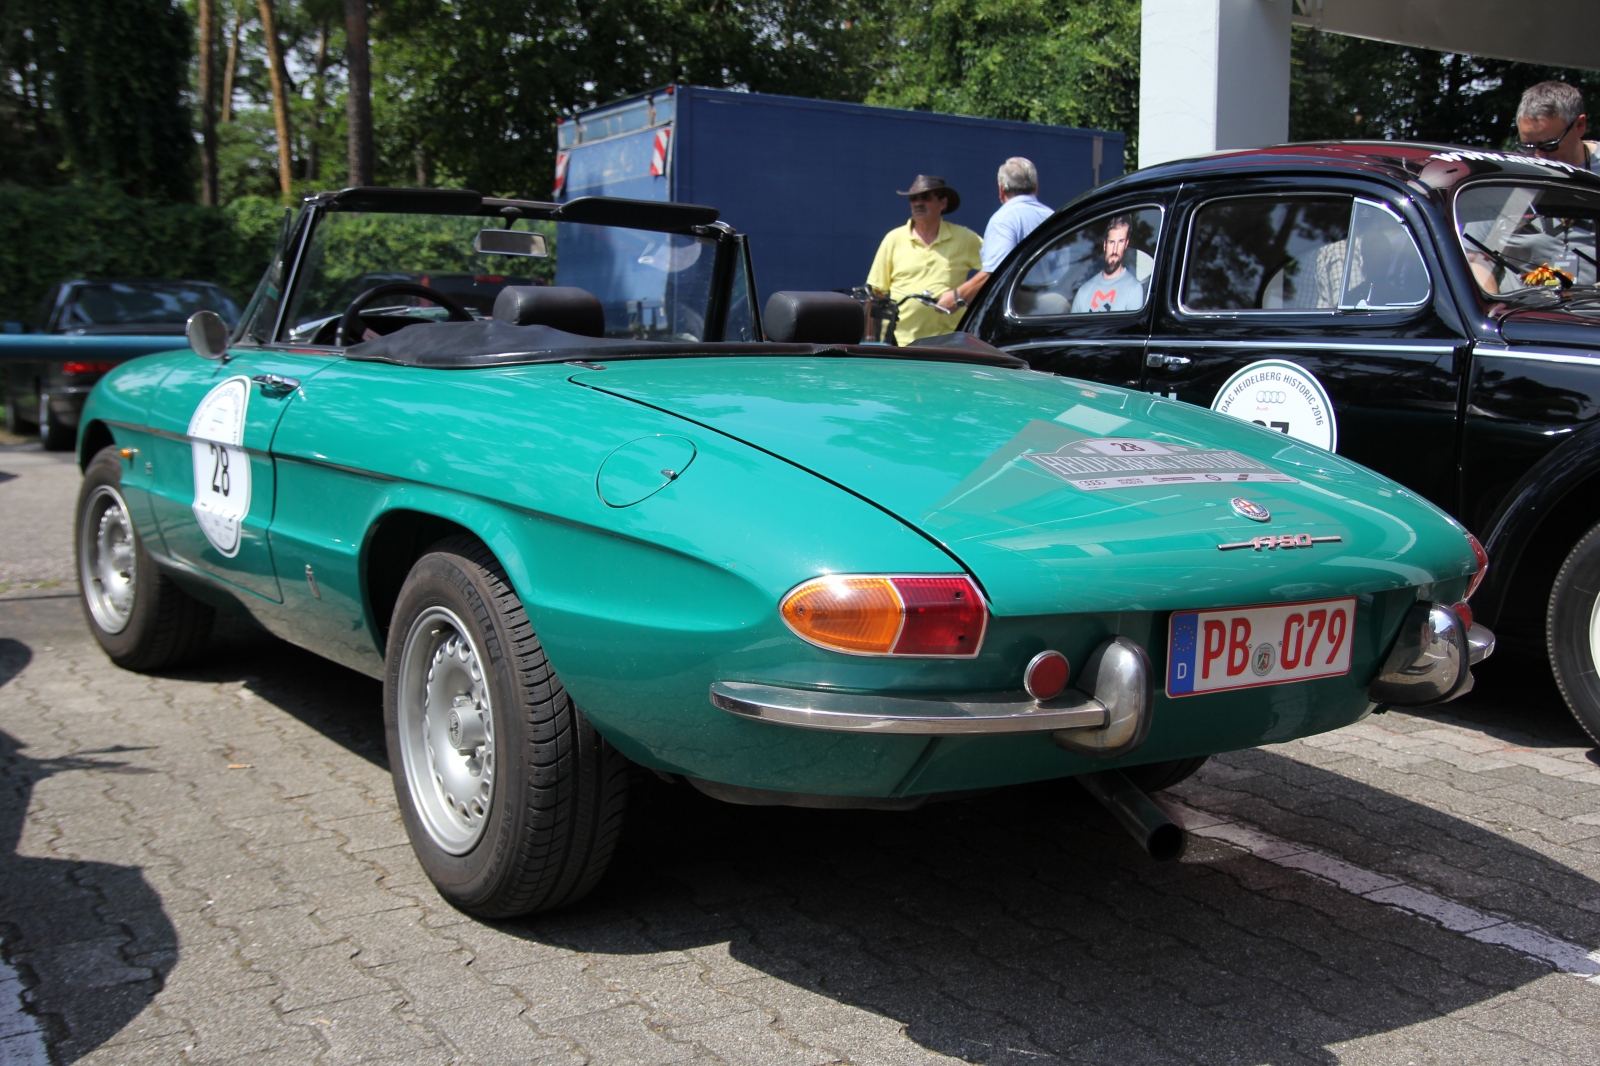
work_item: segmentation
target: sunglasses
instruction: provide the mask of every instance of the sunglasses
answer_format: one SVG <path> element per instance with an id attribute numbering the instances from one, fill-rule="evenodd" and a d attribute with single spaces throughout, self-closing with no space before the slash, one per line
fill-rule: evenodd
<path id="1" fill-rule="evenodd" d="M 938 194 L 931 192 L 921 192 L 908 197 L 909 202 L 916 202 L 931 201 L 938 197 Z"/>
<path id="2" fill-rule="evenodd" d="M 1518 147 L 1522 153 L 1531 154 L 1538 151 L 1551 152 L 1557 151 L 1561 143 L 1576 124 L 1577 117 L 1566 126 L 1561 135 L 1553 139 L 1535 142 L 1519 142 Z"/>

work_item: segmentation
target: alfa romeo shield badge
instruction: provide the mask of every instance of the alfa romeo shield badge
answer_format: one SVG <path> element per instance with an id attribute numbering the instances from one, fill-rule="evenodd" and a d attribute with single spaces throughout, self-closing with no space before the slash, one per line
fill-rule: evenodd
<path id="1" fill-rule="evenodd" d="M 1331 451 L 1337 451 L 1337 426 L 1332 404 L 1317 378 L 1297 364 L 1285 360 L 1269 359 L 1251 363 L 1237 372 L 1223 384 L 1212 404 L 1212 409 L 1283 433 L 1297 440 Z"/>
<path id="2" fill-rule="evenodd" d="M 1231 499 L 1230 504 L 1233 511 L 1240 516 L 1258 522 L 1268 522 L 1271 517 L 1270 512 L 1267 508 L 1256 502 L 1245 498 L 1236 497 Z"/>

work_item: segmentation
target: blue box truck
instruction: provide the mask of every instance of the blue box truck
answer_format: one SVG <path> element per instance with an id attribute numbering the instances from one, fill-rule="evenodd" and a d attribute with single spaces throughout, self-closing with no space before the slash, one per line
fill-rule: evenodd
<path id="1" fill-rule="evenodd" d="M 761 301 L 775 291 L 844 289 L 863 284 L 882 235 L 910 218 L 907 202 L 895 192 L 908 187 L 918 173 L 942 176 L 963 198 L 951 219 L 980 233 L 998 204 L 995 171 L 1011 155 L 1032 159 L 1040 173 L 1040 198 L 1054 208 L 1122 173 L 1125 137 L 1120 133 L 675 85 L 596 107 L 559 123 L 555 199 L 563 203 L 588 194 L 707 205 L 720 209 L 722 219 L 747 236 Z M 642 234 L 640 248 L 557 246 L 557 283 L 587 287 L 611 307 L 626 303 L 628 317 L 649 333 L 671 332 L 670 270 L 660 269 L 690 249 L 655 248 Z"/>

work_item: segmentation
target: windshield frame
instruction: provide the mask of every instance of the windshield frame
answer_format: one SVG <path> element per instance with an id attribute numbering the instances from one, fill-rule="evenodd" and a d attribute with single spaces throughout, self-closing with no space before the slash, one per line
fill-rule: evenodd
<path id="1" fill-rule="evenodd" d="M 1567 288 L 1544 285 L 1530 285 L 1504 292 L 1486 291 L 1473 269 L 1472 254 L 1477 250 L 1469 247 L 1462 220 L 1460 199 L 1463 194 L 1492 187 L 1528 188 L 1560 195 L 1593 198 L 1596 210 L 1596 259 L 1600 259 L 1600 190 L 1537 177 L 1495 175 L 1481 180 L 1464 182 L 1453 191 L 1450 201 L 1450 226 L 1453 232 L 1455 246 L 1459 250 L 1474 292 L 1478 299 L 1487 304 L 1506 302 L 1518 303 L 1531 299 L 1547 300 L 1553 297 L 1559 300 L 1563 295 L 1576 289 L 1588 293 L 1600 292 L 1600 268 L 1596 269 L 1596 282 L 1592 284 L 1574 284 Z"/>
<path id="2" fill-rule="evenodd" d="M 683 235 L 715 242 L 703 343 L 721 342 L 725 334 L 735 273 L 749 262 L 748 239 L 717 218 L 716 209 L 694 205 L 585 196 L 563 204 L 509 198 L 485 197 L 467 190 L 356 188 L 306 197 L 281 252 L 289 259 L 269 343 L 258 344 L 243 339 L 250 313 L 242 313 L 235 335 L 241 347 L 292 347 L 296 352 L 340 354 L 344 347 L 307 344 L 288 339 L 290 310 L 303 279 L 307 252 L 321 218 L 329 213 L 428 214 L 496 220 L 541 220 Z M 758 298 L 752 287 L 748 294 L 751 316 L 759 333 L 761 317 Z"/>

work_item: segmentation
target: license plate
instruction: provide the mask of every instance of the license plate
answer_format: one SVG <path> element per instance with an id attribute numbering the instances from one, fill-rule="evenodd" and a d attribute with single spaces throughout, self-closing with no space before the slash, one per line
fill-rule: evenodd
<path id="1" fill-rule="evenodd" d="M 1175 612 L 1169 623 L 1167 695 L 1174 697 L 1276 684 L 1344 674 L 1349 671 L 1356 600 L 1348 598 L 1292 604 Z"/>

